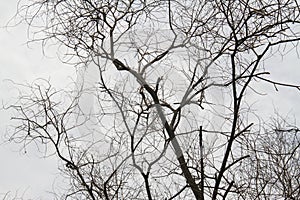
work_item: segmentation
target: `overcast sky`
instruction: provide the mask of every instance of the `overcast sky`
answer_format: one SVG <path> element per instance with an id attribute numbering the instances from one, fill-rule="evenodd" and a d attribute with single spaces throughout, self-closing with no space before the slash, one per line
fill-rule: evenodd
<path id="1" fill-rule="evenodd" d="M 71 66 L 62 64 L 57 58 L 54 51 L 49 51 L 46 58 L 42 53 L 41 45 L 31 45 L 29 48 L 26 44 L 27 38 L 26 26 L 21 25 L 14 28 L 0 28 L 0 100 L 5 104 L 13 101 L 17 94 L 9 80 L 13 80 L 18 83 L 31 82 L 38 77 L 50 78 L 52 83 L 58 87 L 62 87 L 71 81 L 70 77 L 76 78 L 75 69 Z M 15 144 L 2 144 L 0 147 L 0 200 L 6 192 L 11 191 L 12 195 L 18 190 L 20 196 L 24 190 L 26 190 L 25 197 L 35 199 L 46 199 L 47 191 L 51 190 L 53 182 L 57 179 L 58 175 L 56 159 L 41 159 L 41 154 L 30 148 L 26 155 L 19 151 L 20 146 Z M 253 99 L 258 110 L 263 110 L 262 114 L 266 117 L 276 109 L 283 114 L 288 114 L 296 119 L 300 117 L 300 92 L 290 89 L 279 88 L 279 92 L 275 91 L 273 86 L 268 84 L 261 84 L 260 92 L 270 94 L 267 96 L 262 96 L 259 100 Z M 297 53 L 289 53 L 284 61 L 278 56 L 267 63 L 265 67 L 271 71 L 271 78 L 290 83 L 300 84 L 300 61 L 297 57 Z M 3 27 L 14 14 L 16 11 L 17 0 L 0 0 L 0 26 Z M 3 136 L 6 132 L 7 127 L 10 123 L 9 119 L 11 115 L 6 111 L 0 109 L 0 125 L 1 143 L 3 143 Z"/>
<path id="2" fill-rule="evenodd" d="M 58 87 L 62 87 L 67 84 L 71 77 L 75 78 L 75 69 L 69 65 L 62 64 L 56 57 L 55 52 L 50 52 L 46 58 L 43 54 L 40 45 L 31 45 L 29 48 L 26 44 L 27 38 L 26 26 L 20 26 L 13 28 L 3 28 L 10 18 L 15 14 L 16 10 L 17 0 L 0 0 L 0 67 L 0 101 L 6 104 L 13 101 L 17 94 L 9 80 L 13 80 L 19 83 L 30 83 L 35 79 L 41 77 L 48 79 Z M 41 159 L 42 155 L 33 149 L 29 149 L 27 154 L 19 151 L 21 145 L 11 144 L 3 144 L 3 136 L 6 132 L 7 127 L 10 123 L 9 119 L 11 115 L 6 111 L 0 109 L 0 132 L 1 136 L 0 155 L 0 199 L 2 199 L 5 193 L 10 191 L 13 196 L 17 192 L 20 197 L 25 190 L 25 199 L 36 199 L 48 196 L 46 191 L 51 191 L 53 182 L 58 178 L 57 163 L 54 159 Z"/>

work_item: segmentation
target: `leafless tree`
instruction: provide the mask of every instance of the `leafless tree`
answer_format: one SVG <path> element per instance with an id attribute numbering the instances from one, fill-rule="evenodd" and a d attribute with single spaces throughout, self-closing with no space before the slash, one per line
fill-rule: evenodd
<path id="1" fill-rule="evenodd" d="M 282 52 L 285 48 L 296 47 L 300 39 L 299 24 L 299 6 L 297 0 L 205 0 L 201 1 L 149 0 L 37 0 L 25 2 L 20 1 L 17 17 L 28 23 L 32 34 L 32 41 L 42 41 L 45 48 L 54 42 L 58 42 L 65 53 L 65 62 L 80 64 L 84 63 L 89 67 L 93 66 L 97 68 L 98 80 L 93 87 L 85 88 L 78 85 L 68 90 L 58 91 L 43 79 L 26 86 L 31 91 L 27 94 L 21 94 L 19 102 L 11 106 L 17 113 L 13 119 L 19 120 L 20 124 L 10 138 L 26 145 L 33 143 L 51 154 L 58 156 L 62 162 L 61 169 L 70 181 L 70 189 L 65 199 L 250 199 L 270 199 L 279 193 L 282 198 L 299 198 L 299 187 L 297 165 L 299 161 L 299 138 L 298 129 L 293 130 L 274 128 L 274 133 L 256 126 L 257 120 L 248 117 L 249 113 L 253 112 L 247 103 L 247 95 L 255 90 L 253 82 L 267 82 L 277 87 L 291 87 L 299 90 L 299 86 L 268 79 L 268 66 L 264 66 L 265 60 Z M 92 112 L 84 113 L 80 100 L 87 93 L 94 99 Z M 295 143 L 294 150 L 288 152 L 287 161 L 279 161 L 284 150 L 275 151 L 278 147 L 287 148 L 290 141 Z M 293 133 L 294 140 L 285 137 L 285 133 Z M 268 171 L 270 163 L 276 170 Z M 283 185 L 287 182 L 292 185 L 287 188 Z M 254 169 L 253 174 L 249 173 L 249 169 Z M 273 141 L 280 145 L 274 147 Z M 258 166 L 250 166 L 254 162 Z M 282 136 L 284 140 L 276 139 Z"/>
<path id="2" fill-rule="evenodd" d="M 288 119 L 279 116 L 275 118 L 272 118 L 271 122 L 265 126 L 261 133 L 253 133 L 250 138 L 247 139 L 241 148 L 249 152 L 250 149 L 250 158 L 241 163 L 239 172 L 235 174 L 241 177 L 239 185 L 245 190 L 244 194 L 242 195 L 243 199 L 298 199 L 300 195 L 299 190 L 300 185 L 299 182 L 300 171 L 299 167 L 300 156 L 299 152 L 300 138 L 299 129 L 293 125 L 289 124 Z"/>

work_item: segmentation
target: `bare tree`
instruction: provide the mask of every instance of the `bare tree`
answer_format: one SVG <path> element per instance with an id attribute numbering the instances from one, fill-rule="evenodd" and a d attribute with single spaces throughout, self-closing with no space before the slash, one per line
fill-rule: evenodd
<path id="1" fill-rule="evenodd" d="M 292 87 L 299 90 L 299 86 L 277 82 L 268 78 L 268 68 L 263 64 L 265 60 L 280 52 L 286 47 L 296 47 L 300 39 L 299 26 L 299 6 L 297 0 L 251 0 L 247 1 L 217 0 L 191 1 L 159 0 L 37 0 L 20 3 L 18 15 L 32 28 L 32 41 L 42 41 L 45 47 L 53 42 L 58 42 L 65 51 L 65 62 L 72 62 L 77 59 L 76 64 L 86 64 L 97 68 L 99 79 L 93 87 L 87 89 L 79 86 L 80 90 L 57 91 L 46 81 L 39 81 L 27 86 L 31 91 L 27 95 L 21 94 L 19 102 L 12 106 L 17 112 L 15 119 L 21 121 L 10 138 L 26 145 L 34 143 L 60 158 L 62 162 L 61 168 L 70 181 L 70 191 L 64 198 L 81 199 L 245 199 L 252 197 L 270 199 L 279 192 L 282 198 L 297 198 L 299 185 L 293 178 L 299 178 L 299 173 L 293 171 L 295 162 L 299 162 L 299 156 L 295 157 L 288 168 L 277 160 L 282 151 L 272 158 L 274 147 L 271 141 L 277 141 L 269 131 L 260 131 L 254 126 L 255 120 L 247 117 L 251 109 L 247 104 L 246 98 L 250 91 L 256 91 L 252 86 L 254 81 L 267 82 L 277 87 Z M 87 92 L 96 100 L 93 104 L 93 111 L 85 114 L 79 101 Z M 275 168 L 282 171 L 275 171 L 268 175 L 270 179 L 262 177 L 264 166 L 276 162 Z M 276 175 L 276 188 L 270 185 L 271 177 Z M 289 151 L 290 155 L 296 155 L 299 150 L 296 144 L 294 153 Z M 291 184 L 289 188 L 284 188 L 282 180 Z M 289 145 L 280 139 L 279 144 L 283 147 Z M 295 137 L 299 140 L 298 131 L 293 130 Z M 249 168 L 257 170 L 249 174 Z M 282 133 L 290 131 L 277 129 Z M 270 138 L 269 144 L 263 142 Z M 259 166 L 250 166 L 255 162 Z M 76 128 L 85 126 L 80 131 Z M 257 137 L 260 142 L 256 147 Z"/>
<path id="2" fill-rule="evenodd" d="M 299 182 L 299 174 L 300 176 L 299 163 L 300 159 L 299 150 L 300 141 L 299 134 L 299 129 L 293 125 L 289 124 L 288 119 L 279 116 L 275 118 L 272 118 L 271 123 L 267 124 L 261 132 L 263 133 L 252 133 L 250 137 L 246 140 L 241 148 L 246 151 L 250 152 L 250 158 L 241 163 L 239 172 L 235 174 L 241 177 L 240 183 L 239 184 L 244 191 L 242 197 L 246 199 L 296 199 L 300 197 L 299 190 L 300 185 Z"/>

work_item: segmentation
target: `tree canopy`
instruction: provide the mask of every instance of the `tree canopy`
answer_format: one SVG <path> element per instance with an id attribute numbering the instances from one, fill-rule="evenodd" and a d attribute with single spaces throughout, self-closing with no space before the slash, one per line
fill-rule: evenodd
<path id="1" fill-rule="evenodd" d="M 84 87 L 85 79 L 80 84 L 76 81 L 71 89 L 57 90 L 44 80 L 38 80 L 28 87 L 31 92 L 21 95 L 19 101 L 10 107 L 17 112 L 14 118 L 20 122 L 10 138 L 26 145 L 35 143 L 60 159 L 62 172 L 70 181 L 69 191 L 60 197 L 67 199 L 255 199 L 299 199 L 299 129 L 286 119 L 278 117 L 268 124 L 260 123 L 260 119 L 247 101 L 248 95 L 255 95 L 257 84 L 266 82 L 276 87 L 289 87 L 299 91 L 300 86 L 269 79 L 269 73 L 265 61 L 289 48 L 296 50 L 300 39 L 299 19 L 300 9 L 297 0 L 205 0 L 201 1 L 183 0 L 35 0 L 31 1 L 20 1 L 17 18 L 28 23 L 32 41 L 41 41 L 45 48 L 52 43 L 59 43 L 64 62 L 94 68 L 97 79 L 88 87 Z M 87 101 L 91 109 L 85 111 L 83 98 L 90 98 L 94 101 Z"/>

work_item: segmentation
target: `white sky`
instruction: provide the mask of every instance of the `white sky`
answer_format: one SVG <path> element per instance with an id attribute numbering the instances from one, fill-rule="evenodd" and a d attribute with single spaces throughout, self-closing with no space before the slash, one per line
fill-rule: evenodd
<path id="1" fill-rule="evenodd" d="M 74 67 L 62 64 L 56 57 L 55 52 L 51 51 L 46 58 L 42 53 L 40 45 L 31 45 L 30 48 L 25 44 L 27 40 L 26 26 L 19 26 L 15 28 L 0 28 L 0 100 L 4 102 L 11 102 L 12 98 L 16 97 L 16 93 L 12 88 L 7 78 L 19 83 L 27 82 L 30 83 L 35 79 L 39 77 L 50 78 L 55 85 L 64 87 L 72 76 L 76 80 Z M 20 196 L 24 190 L 26 190 L 25 197 L 35 199 L 48 199 L 46 191 L 51 191 L 53 182 L 58 177 L 57 164 L 55 159 L 41 159 L 41 155 L 30 148 L 27 154 L 23 154 L 19 152 L 19 146 L 15 144 L 7 144 L 5 145 L 0 145 L 0 158 L 1 162 L 0 169 L 0 199 L 4 193 L 11 191 L 13 195 L 18 190 Z M 280 92 L 275 92 L 273 86 L 264 83 L 265 89 L 258 89 L 262 92 L 268 92 L 269 96 L 262 96 L 256 99 L 252 99 L 259 111 L 264 110 L 263 115 L 266 117 L 274 111 L 274 107 L 283 114 L 288 113 L 296 119 L 300 117 L 300 106 L 298 106 L 300 99 L 300 92 L 290 89 L 279 88 Z M 300 84 L 300 62 L 296 54 L 290 53 L 283 62 L 280 57 L 272 59 L 265 67 L 271 70 L 272 74 L 272 79 L 277 80 Z M 16 11 L 17 0 L 0 0 L 0 26 L 3 27 Z M 0 110 L 0 136 L 4 135 L 9 122 L 9 115 L 6 111 Z"/>
<path id="2" fill-rule="evenodd" d="M 0 0 L 0 78 L 0 101 L 6 103 L 12 102 L 17 93 L 13 88 L 8 79 L 14 80 L 15 82 L 22 83 L 26 82 L 30 83 L 37 78 L 42 77 L 47 79 L 50 77 L 51 82 L 57 86 L 62 87 L 70 81 L 70 77 L 75 77 L 75 69 L 71 66 L 62 64 L 56 57 L 55 52 L 50 52 L 49 56 L 45 57 L 42 52 L 40 45 L 31 45 L 30 48 L 26 45 L 27 37 L 27 31 L 25 26 L 20 26 L 13 28 L 3 28 L 10 18 L 15 14 L 16 10 L 17 0 Z M 27 154 L 19 153 L 20 145 L 10 144 L 3 145 L 3 136 L 9 123 L 9 113 L 0 109 L 0 133 L 1 137 L 0 148 L 0 199 L 2 200 L 4 194 L 10 191 L 12 196 L 17 193 L 20 197 L 25 190 L 25 199 L 50 199 L 46 191 L 52 191 L 52 185 L 58 176 L 57 163 L 55 159 L 41 159 L 42 155 L 33 149 L 29 149 Z"/>

